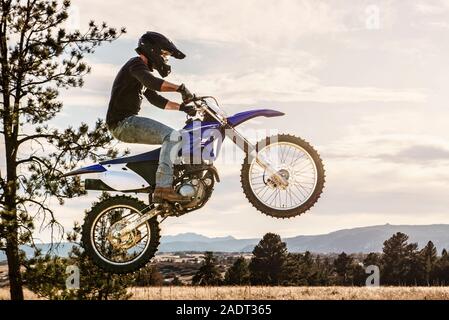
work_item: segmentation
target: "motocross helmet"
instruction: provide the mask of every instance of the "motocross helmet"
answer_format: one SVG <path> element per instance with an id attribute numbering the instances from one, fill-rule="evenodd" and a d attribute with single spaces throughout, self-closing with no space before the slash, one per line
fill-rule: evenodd
<path id="1" fill-rule="evenodd" d="M 139 39 L 138 44 L 136 51 L 138 54 L 142 54 L 148 59 L 148 63 L 150 67 L 157 70 L 162 77 L 168 76 L 171 71 L 171 67 L 167 64 L 168 56 L 172 56 L 177 59 L 181 59 L 185 58 L 185 54 L 180 51 L 168 38 L 161 34 L 156 32 L 152 32 L 148 31 Z"/>

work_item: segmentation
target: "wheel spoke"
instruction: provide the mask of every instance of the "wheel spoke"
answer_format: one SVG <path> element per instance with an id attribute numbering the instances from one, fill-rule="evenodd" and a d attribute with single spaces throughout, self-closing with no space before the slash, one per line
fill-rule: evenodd
<path id="1" fill-rule="evenodd" d="M 93 243 L 97 252 L 105 259 L 113 263 L 117 263 L 128 264 L 143 254 L 150 241 L 150 228 L 148 222 L 142 225 L 128 234 L 124 235 L 119 238 L 115 238 L 115 233 L 113 230 L 116 228 L 120 229 L 124 226 L 134 221 L 140 217 L 140 212 L 128 207 L 117 207 L 109 209 L 102 213 L 100 217 L 96 221 L 93 226 Z"/>
<path id="2" fill-rule="evenodd" d="M 317 171 L 315 163 L 311 156 L 301 146 L 287 142 L 277 142 L 264 147 L 259 151 L 259 155 L 271 161 L 275 159 L 271 156 L 276 156 L 277 161 L 275 165 L 277 169 L 286 172 L 287 176 L 288 186 L 284 189 L 272 183 L 268 183 L 270 177 L 264 169 L 254 159 L 250 165 L 249 172 L 249 179 L 250 185 L 256 198 L 264 204 L 269 207 L 280 210 L 286 210 L 298 207 L 305 203 L 314 191 L 317 183 Z"/>
<path id="3" fill-rule="evenodd" d="M 267 186 L 264 188 L 265 190 L 261 196 L 261 198 L 265 195 L 268 190 L 269 190 L 271 189 Z M 260 194 L 260 191 L 259 192 Z"/>

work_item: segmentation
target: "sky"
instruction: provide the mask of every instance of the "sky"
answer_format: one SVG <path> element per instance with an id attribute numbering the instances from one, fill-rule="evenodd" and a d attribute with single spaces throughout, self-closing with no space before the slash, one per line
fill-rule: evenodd
<path id="1" fill-rule="evenodd" d="M 267 232 L 275 232 L 283 237 L 325 233 L 336 230 L 378 224 L 426 224 L 449 223 L 449 134 L 447 101 L 449 97 L 447 86 L 449 39 L 449 0 L 417 1 L 338 0 L 334 1 L 252 0 L 134 1 L 126 6 L 119 0 L 100 1 L 75 0 L 67 27 L 83 29 L 91 19 L 118 27 L 125 26 L 128 32 L 117 41 L 105 44 L 86 59 L 93 69 L 82 88 L 61 92 L 64 109 L 51 123 L 56 127 L 75 126 L 83 122 L 91 124 L 98 118 L 105 118 L 112 83 L 119 68 L 133 55 L 138 36 L 149 30 L 161 32 L 171 39 L 187 56 L 183 61 L 172 60 L 172 73 L 166 80 L 184 84 L 196 94 L 216 96 L 228 114 L 256 108 L 271 108 L 285 112 L 286 116 L 277 118 L 259 118 L 242 125 L 242 131 L 269 129 L 302 137 L 314 145 L 323 158 L 328 180 L 321 199 L 310 211 L 294 219 L 278 220 L 261 214 L 248 203 L 241 189 L 239 175 L 242 158 L 216 164 L 223 181 L 216 186 L 212 199 L 201 209 L 178 218 L 170 218 L 162 223 L 162 235 L 195 232 L 210 236 L 260 237 Z M 57 218 L 68 229 L 77 221 L 82 221 L 83 215 L 98 194 L 93 192 L 86 196 L 68 201 L 62 208 L 52 199 Z M 159 110 L 145 102 L 140 115 L 154 118 L 174 128 L 183 127 L 184 115 Z M 154 148 L 142 145 L 122 145 L 135 154 Z M 47 239 L 47 232 L 36 232 L 36 238 Z M 179 96 L 168 94 L 169 98 L 176 100 Z"/>

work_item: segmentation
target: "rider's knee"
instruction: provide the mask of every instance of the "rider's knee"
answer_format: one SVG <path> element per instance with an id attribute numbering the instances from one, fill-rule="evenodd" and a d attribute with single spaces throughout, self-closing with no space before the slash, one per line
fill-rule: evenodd
<path id="1" fill-rule="evenodd" d="M 180 141 L 182 136 L 181 136 L 180 132 L 176 130 L 173 130 L 165 136 L 163 140 L 165 142 L 178 142 Z"/>

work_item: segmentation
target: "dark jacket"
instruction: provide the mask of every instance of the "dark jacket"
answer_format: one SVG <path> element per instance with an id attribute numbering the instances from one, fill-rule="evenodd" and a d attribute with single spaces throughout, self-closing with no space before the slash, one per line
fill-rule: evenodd
<path id="1" fill-rule="evenodd" d="M 164 108 L 168 100 L 156 93 L 156 91 L 160 91 L 163 80 L 152 75 L 149 68 L 140 57 L 134 57 L 129 60 L 120 70 L 115 79 L 113 85 L 106 120 L 107 125 L 111 129 L 115 128 L 118 122 L 132 115 L 137 115 L 140 110 L 142 99 L 142 90 L 145 86 L 146 90 L 143 93 L 150 103 L 160 108 Z"/>

